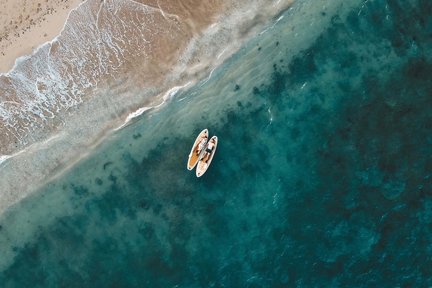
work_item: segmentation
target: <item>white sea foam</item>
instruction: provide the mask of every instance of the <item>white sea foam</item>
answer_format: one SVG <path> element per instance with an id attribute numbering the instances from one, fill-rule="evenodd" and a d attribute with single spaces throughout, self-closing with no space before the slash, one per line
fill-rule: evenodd
<path id="1" fill-rule="evenodd" d="M 14 156 L 10 155 L 1 155 L 0 158 L 0 165 L 8 159 Z"/>
<path id="2" fill-rule="evenodd" d="M 189 82 L 184 85 L 178 86 L 176 86 L 170 89 L 166 92 L 162 98 L 163 100 L 161 103 L 154 106 L 148 106 L 142 107 L 131 113 L 127 115 L 126 119 L 122 125 L 114 129 L 114 131 L 116 131 L 126 126 L 130 123 L 130 121 L 140 116 L 147 111 L 160 107 L 175 96 L 180 90 L 185 88 L 189 86 L 192 82 Z"/>
<path id="3" fill-rule="evenodd" d="M 117 128 L 113 129 L 116 131 L 124 127 L 133 119 L 141 115 L 145 112 L 153 108 L 154 107 L 142 107 L 131 113 L 127 116 L 125 121 L 122 125 Z"/>
<path id="4" fill-rule="evenodd" d="M 185 84 L 180 86 L 176 86 L 170 89 L 164 94 L 163 99 L 165 101 L 169 100 L 175 96 L 180 90 L 185 88 L 189 86 L 192 82 L 190 81 Z"/>
<path id="5" fill-rule="evenodd" d="M 88 0 L 70 12 L 68 20 L 59 36 L 38 48 L 33 55 L 19 58 L 11 71 L 1 75 L 4 81 L 0 82 L 0 89 L 3 93 L 0 104 L 0 128 L 4 137 L 18 141 L 21 146 L 33 141 L 36 130 L 49 125 L 49 120 L 80 104 L 91 95 L 90 89 L 94 89 L 108 76 L 113 76 L 128 61 L 133 61 L 139 58 L 146 59 L 152 51 L 151 43 L 157 35 L 158 38 L 170 38 L 173 34 L 181 32 L 177 25 L 172 25 L 167 29 L 166 25 L 154 26 L 151 30 L 146 28 L 161 19 L 160 10 L 131 0 L 104 1 L 96 1 Z M 127 16 L 133 16 L 132 21 Z"/>
<path id="6" fill-rule="evenodd" d="M 156 57 L 162 46 L 153 44 L 159 41 L 169 44 L 162 47 L 173 46 L 169 42 L 189 36 L 187 24 L 181 22 L 180 16 L 163 10 L 160 6 L 154 7 L 133 0 L 109 0 L 103 1 L 87 0 L 71 11 L 60 35 L 51 41 L 38 47 L 32 55 L 19 58 L 10 72 L 0 75 L 0 91 L 3 92 L 0 99 L 0 129 L 6 142 L 17 142 L 17 146 L 22 147 L 41 138 L 43 133 L 52 123 L 51 119 L 58 117 L 61 122 L 65 112 L 89 100 L 91 94 L 102 82 L 127 77 L 123 73 L 132 67 L 135 73 L 138 69 L 149 72 L 142 75 L 141 83 L 150 86 L 153 75 L 164 73 L 166 69 L 155 66 L 153 60 L 159 62 L 161 58 Z M 185 77 L 191 78 L 193 73 L 204 73 L 211 67 L 220 64 L 241 45 L 243 37 L 235 27 L 239 23 L 245 27 L 256 25 L 254 17 L 259 14 L 270 15 L 280 8 L 262 12 L 263 1 L 257 0 L 247 4 L 235 4 L 231 13 L 223 16 L 220 23 L 213 24 L 202 34 L 193 36 L 177 66 L 166 77 L 174 83 Z M 6 152 L 8 148 L 0 146 L 0 152 Z M 193 65 L 198 58 L 203 62 Z M 165 52 L 179 48 L 174 46 Z"/>

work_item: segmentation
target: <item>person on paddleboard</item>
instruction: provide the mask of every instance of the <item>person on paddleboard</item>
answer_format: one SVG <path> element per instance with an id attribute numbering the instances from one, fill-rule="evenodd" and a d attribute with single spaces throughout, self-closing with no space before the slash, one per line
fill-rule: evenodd
<path id="1" fill-rule="evenodd" d="M 197 155 L 199 155 L 202 150 L 203 150 L 205 146 L 207 141 L 207 137 L 203 137 L 205 138 L 202 138 L 198 146 L 197 152 L 196 150 Z"/>
<path id="2" fill-rule="evenodd" d="M 206 148 L 204 157 L 203 158 L 204 162 L 208 163 L 207 162 L 210 158 L 212 152 L 215 145 L 215 143 L 214 139 L 211 139 L 208 144 Z"/>

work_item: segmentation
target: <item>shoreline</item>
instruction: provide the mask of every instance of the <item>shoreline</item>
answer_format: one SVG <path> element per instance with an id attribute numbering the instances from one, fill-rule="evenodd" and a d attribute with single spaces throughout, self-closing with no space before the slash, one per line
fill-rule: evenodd
<path id="1" fill-rule="evenodd" d="M 6 0 L 5 3 L 1 4 L 2 8 L 0 14 L 2 21 L 0 28 L 0 73 L 3 74 L 12 70 L 17 59 L 21 57 L 30 57 L 38 47 L 52 40 L 60 34 L 68 18 L 70 12 L 81 4 L 85 0 L 66 0 L 62 1 L 54 0 L 41 1 L 40 3 L 32 2 L 29 3 L 22 0 Z"/>

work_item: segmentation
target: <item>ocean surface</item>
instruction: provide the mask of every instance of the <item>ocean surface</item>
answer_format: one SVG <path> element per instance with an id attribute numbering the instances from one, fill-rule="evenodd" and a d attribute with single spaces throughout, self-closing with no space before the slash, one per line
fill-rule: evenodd
<path id="1" fill-rule="evenodd" d="M 300 0 L 198 84 L 174 94 L 161 106 L 145 113 L 112 135 L 69 170 L 8 210 L 0 218 L 0 287 L 432 287 L 432 53 L 432 2 L 428 0 L 394 0 L 304 1 Z M 211 166 L 205 175 L 199 178 L 186 169 L 187 155 L 197 134 L 205 128 L 219 137 L 219 145 Z"/>

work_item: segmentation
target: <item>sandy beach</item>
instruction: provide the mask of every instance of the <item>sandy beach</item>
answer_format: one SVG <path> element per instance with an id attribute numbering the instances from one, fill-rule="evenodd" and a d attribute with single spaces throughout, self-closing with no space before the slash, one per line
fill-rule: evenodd
<path id="1" fill-rule="evenodd" d="M 70 11 L 78 6 L 84 0 L 42 0 L 38 1 L 16 0 L 4 0 L 0 6 L 0 17 L 1 21 L 0 26 L 0 73 L 6 73 L 12 68 L 17 58 L 23 56 L 31 54 L 34 49 L 45 42 L 50 41 L 58 35 L 63 28 Z"/>

